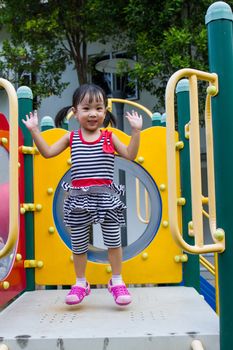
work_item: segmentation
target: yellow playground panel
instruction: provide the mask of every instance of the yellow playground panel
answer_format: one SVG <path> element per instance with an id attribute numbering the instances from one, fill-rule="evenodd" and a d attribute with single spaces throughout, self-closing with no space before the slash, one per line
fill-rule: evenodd
<path id="1" fill-rule="evenodd" d="M 144 175 L 150 178 L 158 193 L 160 199 L 161 213 L 158 225 L 147 243 L 132 256 L 124 258 L 124 247 L 123 250 L 123 275 L 126 283 L 179 283 L 182 279 L 182 266 L 181 262 L 183 257 L 181 249 L 173 241 L 169 226 L 168 211 L 167 177 L 166 152 L 166 128 L 160 127 L 152 127 L 142 131 L 140 148 L 135 162 L 131 162 L 141 173 L 139 180 L 143 180 Z M 56 199 L 56 192 L 60 189 L 61 180 L 70 168 L 70 152 L 68 148 L 65 152 L 51 159 L 45 159 L 39 154 L 34 156 L 34 199 L 37 209 L 35 213 L 35 259 L 42 262 L 36 270 L 36 283 L 46 285 L 63 285 L 75 283 L 75 277 L 72 260 L 72 251 L 62 238 L 61 228 L 54 218 L 54 203 Z M 106 284 L 110 278 L 111 270 L 109 263 L 105 260 L 99 261 L 88 259 L 87 278 L 91 284 Z M 61 129 L 51 129 L 41 133 L 45 140 L 50 144 L 54 143 L 68 131 Z M 116 129 L 112 129 L 124 144 L 129 143 L 129 136 Z M 151 203 L 153 203 L 153 193 L 147 187 Z M 154 210 L 151 205 L 150 222 L 153 222 Z M 179 159 L 179 152 L 177 152 L 177 170 Z M 180 208 L 178 204 L 177 210 L 180 219 Z M 179 137 L 176 133 L 176 142 Z M 59 221 L 61 215 L 57 214 Z M 176 188 L 180 188 L 179 182 Z M 180 193 L 176 193 L 179 199 Z M 147 239 L 145 230 L 145 240 Z"/>

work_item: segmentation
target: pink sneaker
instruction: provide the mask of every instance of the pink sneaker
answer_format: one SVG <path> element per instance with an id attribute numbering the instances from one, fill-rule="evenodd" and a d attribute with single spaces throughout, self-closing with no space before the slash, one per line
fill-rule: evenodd
<path id="1" fill-rule="evenodd" d="M 112 286 L 112 280 L 110 280 L 108 285 L 108 289 L 109 291 L 113 296 L 116 303 L 117 304 L 123 306 L 130 304 L 132 300 L 132 298 L 127 288 L 124 283 L 117 285 Z"/>
<path id="2" fill-rule="evenodd" d="M 65 299 L 66 304 L 71 305 L 73 305 L 81 303 L 85 296 L 89 295 L 91 290 L 90 291 L 90 286 L 88 282 L 86 285 L 86 288 L 79 286 L 76 285 L 72 286 L 71 290 L 70 291 L 67 295 Z"/>

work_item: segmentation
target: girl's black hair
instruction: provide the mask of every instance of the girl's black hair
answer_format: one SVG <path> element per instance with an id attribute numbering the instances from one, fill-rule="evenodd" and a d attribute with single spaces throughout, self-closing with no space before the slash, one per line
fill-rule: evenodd
<path id="1" fill-rule="evenodd" d="M 57 114 L 55 118 L 55 126 L 57 127 L 61 127 L 63 122 L 67 115 L 69 111 L 72 107 L 76 108 L 78 104 L 80 104 L 86 95 L 88 94 L 89 98 L 89 102 L 92 102 L 94 98 L 97 101 L 103 101 L 106 108 L 107 108 L 108 103 L 106 94 L 104 90 L 99 86 L 94 84 L 83 84 L 74 91 L 72 102 L 72 106 L 68 106 L 61 109 Z M 107 109 L 107 111 L 103 124 L 104 127 L 107 127 L 110 123 L 114 128 L 116 125 L 116 119 L 114 115 L 109 111 Z"/>
<path id="2" fill-rule="evenodd" d="M 68 106 L 63 108 L 56 114 L 55 119 L 55 126 L 58 128 L 62 128 L 62 126 L 63 122 L 72 106 Z"/>

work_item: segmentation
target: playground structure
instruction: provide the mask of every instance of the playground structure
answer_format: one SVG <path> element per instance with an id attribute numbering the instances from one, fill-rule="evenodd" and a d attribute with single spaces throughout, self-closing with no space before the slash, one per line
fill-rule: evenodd
<path id="1" fill-rule="evenodd" d="M 124 247 L 123 274 L 127 284 L 150 284 L 167 285 L 162 287 L 131 288 L 135 301 L 132 308 L 120 312 L 112 308 L 112 302 L 106 301 L 104 288 L 93 290 L 93 295 L 81 308 L 71 309 L 62 306 L 65 290 L 59 289 L 47 290 L 59 285 L 66 286 L 74 282 L 68 236 L 63 234 L 64 230 L 59 210 L 61 199 L 59 184 L 63 177 L 69 177 L 70 164 L 68 151 L 51 160 L 44 160 L 33 146 L 30 136 L 20 123 L 24 136 L 19 132 L 19 142 L 16 116 L 17 110 L 10 109 L 10 127 L 4 117 L 0 115 L 0 129 L 1 145 L 5 152 L 9 152 L 9 195 L 9 225 L 6 221 L 4 227 L 9 226 L 9 237 L 2 237 L 1 261 L 1 284 L 0 297 L 1 305 L 5 305 L 21 292 L 28 290 L 0 314 L 0 349 L 70 349 L 82 346 L 86 349 L 116 349 L 121 345 L 128 349 L 172 349 L 176 346 L 181 349 L 216 349 L 227 350 L 232 348 L 232 305 L 231 301 L 233 282 L 228 280 L 233 268 L 231 205 L 232 199 L 232 178 L 231 174 L 232 134 L 230 116 L 233 106 L 231 83 L 233 79 L 232 55 L 232 12 L 227 4 L 219 2 L 210 6 L 206 16 L 209 40 L 210 71 L 215 73 L 206 73 L 190 69 L 185 69 L 175 73 L 169 81 L 166 93 L 167 127 L 156 126 L 143 131 L 141 145 L 136 162 L 122 162 L 117 156 L 117 169 L 129 173 L 129 178 L 137 178 L 150 197 L 149 207 L 144 218 L 146 229 L 137 239 Z M 214 242 L 209 245 L 204 245 L 202 216 L 203 204 L 200 177 L 200 156 L 197 87 L 197 80 L 208 80 L 206 111 L 209 223 Z M 218 340 L 218 318 L 205 302 L 192 287 L 199 289 L 199 255 L 206 252 L 218 252 L 220 301 L 220 347 Z M 90 249 L 87 273 L 90 284 L 106 284 L 111 272 L 103 249 L 94 246 Z M 13 88 L 1 78 L 0 83 L 9 93 L 10 105 L 19 106 L 19 121 L 32 109 L 32 96 L 29 90 L 20 88 L 18 92 L 18 102 Z M 50 129 L 43 132 L 44 138 L 51 143 L 67 131 L 60 129 Z M 174 89 L 177 94 L 178 134 L 174 129 Z M 122 141 L 127 143 L 128 136 L 118 130 L 114 130 Z M 47 286 L 45 290 L 34 291 L 35 284 Z M 20 211 L 17 198 L 18 188 L 18 162 L 19 166 L 19 195 Z M 20 232 L 18 237 L 18 215 L 20 219 Z M 32 188 L 33 180 L 32 168 L 34 171 L 34 188 Z M 14 321 L 15 313 L 21 318 Z M 54 335 L 46 331 L 50 327 Z M 189 162 L 191 169 L 191 178 L 189 174 Z M 1 183 L 1 193 L 5 192 Z M 7 206 L 7 197 L 3 202 Z M 184 286 L 175 286 L 182 282 Z"/>
<path id="2" fill-rule="evenodd" d="M 41 157 L 33 146 L 20 145 L 19 151 L 25 156 L 21 158 L 22 166 L 26 155 L 31 158 L 34 156 L 34 186 L 34 201 L 26 203 L 20 201 L 20 214 L 21 220 L 25 220 L 28 214 L 34 216 L 34 234 L 35 254 L 28 259 L 22 255 L 18 246 L 18 261 L 14 262 L 13 269 L 2 276 L 4 290 L 2 294 L 11 299 L 7 292 L 14 290 L 14 272 L 20 267 L 21 273 L 25 275 L 25 270 L 36 275 L 31 278 L 32 286 L 28 285 L 28 289 L 33 289 L 35 284 L 40 285 L 46 285 L 46 291 L 34 291 L 30 295 L 26 292 L 18 299 L 23 309 L 29 309 L 30 315 L 20 322 L 28 331 L 29 335 L 19 330 L 18 326 L 13 326 L 21 335 L 14 336 L 17 340 L 9 339 L 4 330 L 9 329 L 9 325 L 6 321 L 1 327 L 7 339 L 2 343 L 9 348 L 17 349 L 24 341 L 33 349 L 41 346 L 54 348 L 54 344 L 47 341 L 42 345 L 42 337 L 34 334 L 29 324 L 37 324 L 38 319 L 33 316 L 40 315 L 40 324 L 48 318 L 49 325 L 57 319 L 64 329 L 64 333 L 67 326 L 63 319 L 68 312 L 68 323 L 75 319 L 73 310 L 62 312 L 57 310 L 55 316 L 49 317 L 49 309 L 41 316 L 40 310 L 42 306 L 41 300 L 47 301 L 50 305 L 54 304 L 52 292 L 58 293 L 57 289 L 48 291 L 58 285 L 66 286 L 73 283 L 75 278 L 71 262 L 71 253 L 68 239 L 64 234 L 59 206 L 62 202 L 59 183 L 68 176 L 70 166 L 69 153 L 65 152 L 51 162 Z M 187 261 L 187 257 L 174 242 L 169 228 L 167 215 L 166 158 L 163 154 L 166 150 L 166 128 L 160 126 L 147 129 L 142 132 L 142 141 L 137 161 L 139 165 L 117 159 L 117 170 L 124 169 L 134 180 L 136 187 L 136 192 L 142 192 L 138 187 L 138 182 L 150 193 L 150 207 L 145 213 L 145 218 L 140 214 L 140 220 L 144 220 L 147 229 L 134 241 L 123 248 L 124 256 L 124 279 L 131 284 L 139 283 L 174 284 L 182 282 L 182 261 Z M 193 290 L 188 291 L 182 288 L 164 287 L 156 298 L 153 294 L 154 288 L 143 288 L 143 297 L 140 288 L 134 291 L 134 297 L 138 299 L 138 305 L 143 304 L 146 308 L 141 314 L 142 320 L 146 319 L 145 330 L 152 325 L 151 321 L 159 320 L 153 312 L 155 299 L 162 301 L 164 292 L 178 302 L 182 300 L 183 296 L 193 303 L 193 297 L 198 298 L 199 308 L 204 309 L 216 331 L 216 322 L 217 316 L 213 319 L 214 314 Z M 88 265 L 88 278 L 92 284 L 106 284 L 109 278 L 110 267 L 106 261 L 105 252 L 93 246 L 90 250 Z M 19 88 L 18 93 L 20 111 L 33 100 L 28 88 Z M 53 129 L 43 131 L 43 138 L 52 143 L 67 130 Z M 93 291 L 97 300 L 107 311 L 113 307 L 107 303 L 103 294 L 107 292 L 103 289 Z M 216 334 L 210 337 L 211 329 L 203 324 L 205 330 L 200 338 L 206 342 L 216 343 Z M 130 321 L 135 317 L 134 330 L 131 336 L 132 339 L 139 330 L 137 322 L 139 311 L 128 311 L 131 315 Z M 182 347 L 188 347 L 190 343 L 188 336 L 183 336 L 179 341 Z M 128 136 L 122 132 L 114 130 L 123 141 L 127 142 Z M 56 300 L 62 305 L 64 296 L 57 295 Z M 181 197 L 178 202 L 178 208 L 180 214 L 183 201 Z M 85 332 L 90 328 L 90 320 L 87 312 L 86 321 L 88 327 Z M 153 153 L 154 164 L 159 164 L 159 172 L 151 162 Z M 77 340 L 75 338 L 69 346 L 74 349 Z M 98 311 L 97 304 L 92 304 L 93 312 Z M 59 336 L 53 328 L 53 336 L 56 340 Z M 132 340 L 121 339 L 127 342 L 132 348 Z M 179 152 L 176 152 L 177 164 L 178 170 Z M 180 333 L 182 328 L 180 324 L 176 328 Z M 191 343 L 198 344 L 199 338 Z M 109 316 L 102 309 L 105 318 Z M 97 331 L 95 338 L 101 337 Z M 30 309 L 24 302 L 31 304 Z M 162 320 L 164 311 L 160 311 Z M 119 323 L 110 327 L 119 327 Z M 10 306 L 3 313 L 10 311 Z M 132 202 L 139 201 L 133 197 Z M 176 140 L 178 144 L 178 136 L 176 132 Z M 133 204 L 127 203 L 131 209 Z M 142 339 L 142 347 L 146 339 Z M 110 328 L 104 329 L 108 333 Z M 161 340 L 161 347 L 165 346 Z M 153 212 L 153 221 L 150 220 Z M 3 141 L 4 148 L 7 143 Z M 129 326 L 126 321 L 125 328 Z M 11 247 L 9 252 L 12 257 Z M 97 328 L 93 323 L 92 328 Z M 188 329 L 193 329 L 191 324 Z M 11 305 L 17 305 L 17 301 Z M 31 279 L 29 275 L 27 282 Z M 130 198 L 132 194 L 130 189 Z M 11 258 L 10 262 L 15 260 Z"/>

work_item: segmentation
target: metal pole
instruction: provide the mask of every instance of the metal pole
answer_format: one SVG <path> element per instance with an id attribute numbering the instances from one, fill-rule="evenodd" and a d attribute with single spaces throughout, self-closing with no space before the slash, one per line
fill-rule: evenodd
<path id="1" fill-rule="evenodd" d="M 24 137 L 24 146 L 32 146 L 33 144 L 32 138 L 30 133 L 22 122 L 25 117 L 25 115 L 32 111 L 32 105 L 33 97 L 31 89 L 25 86 L 21 86 L 17 91 L 18 100 L 19 108 L 19 125 L 23 133 Z M 24 156 L 25 176 L 24 174 L 25 182 L 25 203 L 34 203 L 33 178 L 33 157 L 29 154 L 25 154 Z M 26 241 L 26 260 L 34 260 L 34 216 L 33 212 L 28 211 L 25 215 Z M 35 290 L 35 274 L 33 268 L 27 268 L 26 272 L 27 290 Z"/>
<path id="2" fill-rule="evenodd" d="M 233 47 L 232 22 L 233 20 L 232 11 L 229 5 L 220 1 L 213 4 L 208 8 L 205 20 L 207 25 L 208 33 L 208 42 L 210 71 L 218 74 L 219 82 L 219 92 L 217 96 L 213 98 L 212 109 L 213 125 L 214 147 L 216 202 L 217 226 L 224 229 L 226 242 L 226 250 L 218 256 L 219 276 L 220 318 L 220 346 L 221 350 L 226 350 L 233 349 L 233 337 L 232 333 L 233 327 L 233 305 L 232 301 L 233 289 L 233 222 L 232 218 L 233 198 L 233 188 L 232 184 L 233 174 L 233 164 L 232 160 L 233 148 L 233 143 L 232 139 L 233 131 L 233 121 L 232 117 L 233 109 Z"/>
<path id="3" fill-rule="evenodd" d="M 186 201 L 185 205 L 182 208 L 182 221 L 183 237 L 186 242 L 191 245 L 194 243 L 194 239 L 188 233 L 188 227 L 189 223 L 192 219 L 191 194 L 190 169 L 190 164 L 189 141 L 185 135 L 185 125 L 189 124 L 190 118 L 189 91 L 189 83 L 188 79 L 183 79 L 178 82 L 176 89 L 177 99 L 178 122 L 178 126 L 179 138 L 184 144 L 184 148 L 180 152 L 180 173 L 181 179 L 182 197 L 184 197 Z M 184 286 L 194 287 L 199 293 L 200 289 L 200 274 L 199 257 L 198 255 L 188 254 L 188 261 L 183 264 L 183 276 Z"/>

